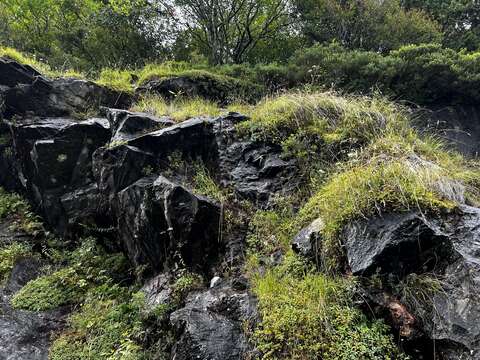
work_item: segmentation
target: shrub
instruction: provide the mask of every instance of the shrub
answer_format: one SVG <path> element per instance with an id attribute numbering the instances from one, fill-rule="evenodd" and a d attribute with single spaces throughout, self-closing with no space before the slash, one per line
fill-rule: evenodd
<path id="1" fill-rule="evenodd" d="M 133 293 L 126 288 L 105 285 L 97 288 L 90 292 L 80 310 L 70 317 L 68 331 L 60 335 L 52 344 L 49 354 L 49 360 L 80 360 L 89 359 L 93 360 L 104 359 L 140 360 L 144 358 L 144 352 L 139 342 L 143 332 L 141 312 L 143 308 L 143 298 L 138 294 Z"/>
<path id="2" fill-rule="evenodd" d="M 406 359 L 404 355 L 400 354 L 388 332 L 388 327 L 380 321 L 369 321 L 352 303 L 353 284 L 348 279 L 331 279 L 323 275 L 308 273 L 299 278 L 281 268 L 269 270 L 264 276 L 258 276 L 254 281 L 254 291 L 259 301 L 259 309 L 262 320 L 260 327 L 256 330 L 253 337 L 264 359 L 398 359 Z"/>
<path id="3" fill-rule="evenodd" d="M 384 55 L 374 52 L 358 50 L 348 50 L 337 44 L 318 45 L 299 53 L 291 59 L 291 63 L 299 68 L 299 82 L 304 83 L 313 83 L 327 88 L 334 87 L 352 92 L 364 94 L 379 90 L 386 95 L 420 104 L 453 104 L 457 103 L 472 104 L 478 102 L 480 94 L 478 90 L 480 54 L 460 52 L 444 48 L 436 44 L 407 45 Z"/>

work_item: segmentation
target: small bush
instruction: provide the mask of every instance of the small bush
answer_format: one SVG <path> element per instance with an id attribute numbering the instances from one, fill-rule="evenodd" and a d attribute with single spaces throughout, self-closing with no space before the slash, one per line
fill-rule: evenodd
<path id="1" fill-rule="evenodd" d="M 143 300 L 141 296 L 133 293 L 128 289 L 117 286 L 101 286 L 90 292 L 80 310 L 70 317 L 68 330 L 57 338 L 50 347 L 49 359 L 54 360 L 111 360 L 115 359 L 130 360 L 137 360 L 145 358 L 144 352 L 139 344 L 143 332 L 141 312 L 143 308 Z"/>
<path id="2" fill-rule="evenodd" d="M 369 321 L 352 303 L 352 283 L 347 279 L 329 279 L 323 275 L 307 273 L 303 278 L 291 275 L 291 271 L 286 271 L 282 268 L 269 270 L 264 276 L 258 276 L 254 281 L 254 291 L 258 298 L 262 323 L 253 335 L 263 359 L 335 359 L 405 359 L 406 357 L 399 353 L 387 326 L 380 321 Z"/>

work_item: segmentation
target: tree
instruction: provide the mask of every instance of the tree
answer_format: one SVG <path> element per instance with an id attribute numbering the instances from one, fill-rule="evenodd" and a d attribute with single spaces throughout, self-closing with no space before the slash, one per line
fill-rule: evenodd
<path id="1" fill-rule="evenodd" d="M 206 55 L 212 64 L 243 63 L 251 51 L 261 42 L 273 37 L 279 31 L 289 25 L 288 11 L 288 2 L 284 0 L 232 0 L 228 1 L 220 0 L 177 0 L 167 5 L 180 28 L 185 29 L 198 46 Z"/>
<path id="2" fill-rule="evenodd" d="M 414 44 L 441 41 L 442 37 L 439 25 L 428 17 L 423 11 L 416 9 L 406 11 L 402 9 L 398 0 L 295 0 L 296 13 L 301 20 L 304 34 L 310 43 L 328 43 L 332 41 L 336 41 L 351 49 L 359 49 L 379 51 L 385 52 L 407 44 Z"/>
<path id="3" fill-rule="evenodd" d="M 47 59 L 54 67 L 71 66 L 85 70 L 98 69 L 108 66 L 133 66 L 157 57 L 159 53 L 161 34 L 164 30 L 159 19 L 161 11 L 145 0 L 3 0 L 0 4 L 0 20 L 4 25 L 0 30 L 6 44 Z"/>
<path id="4" fill-rule="evenodd" d="M 456 49 L 460 49 L 465 48 L 469 50 L 476 50 L 480 48 L 480 0 L 402 0 L 402 5 L 408 9 L 420 9 L 428 13 L 441 24 L 443 33 L 445 34 L 444 45 Z"/>

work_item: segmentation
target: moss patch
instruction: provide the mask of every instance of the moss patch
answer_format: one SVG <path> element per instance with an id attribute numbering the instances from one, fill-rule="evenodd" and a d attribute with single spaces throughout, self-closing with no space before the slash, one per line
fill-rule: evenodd
<path id="1" fill-rule="evenodd" d="M 262 359 L 327 359 L 406 359 L 397 349 L 387 326 L 380 321 L 369 321 L 352 303 L 352 288 L 354 284 L 348 279 L 332 279 L 320 274 L 307 272 L 301 277 L 294 276 L 296 272 L 283 266 L 269 271 L 263 276 L 258 276 L 254 281 L 254 290 L 259 300 L 262 323 L 253 336 L 262 355 Z"/>
<path id="2" fill-rule="evenodd" d="M 126 263 L 124 257 L 118 254 L 107 254 L 100 247 L 96 245 L 93 239 L 84 240 L 84 242 L 80 248 L 66 255 L 67 261 L 67 265 L 29 282 L 18 292 L 14 296 L 11 301 L 14 308 L 35 311 L 43 311 L 57 308 L 61 306 L 68 305 L 77 304 L 81 302 L 89 290 L 95 287 L 112 281 L 112 277 L 126 271 Z"/>
<path id="3" fill-rule="evenodd" d="M 49 359 L 54 360 L 114 359 L 133 360 L 145 359 L 145 354 L 139 342 L 142 337 L 143 330 L 141 313 L 143 306 L 143 299 L 141 295 L 132 293 L 129 289 L 117 286 L 103 286 L 90 291 L 79 311 L 72 315 L 69 321 L 69 329 L 54 341 L 50 349 Z"/>
<path id="4" fill-rule="evenodd" d="M 32 251 L 31 247 L 27 244 L 19 243 L 14 243 L 0 248 L 0 287 L 7 281 L 14 266 L 17 261 L 21 259 L 32 255 Z"/>

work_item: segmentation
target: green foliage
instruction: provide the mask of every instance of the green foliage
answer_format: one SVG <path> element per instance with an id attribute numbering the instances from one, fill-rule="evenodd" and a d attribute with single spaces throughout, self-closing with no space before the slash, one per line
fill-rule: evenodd
<path id="1" fill-rule="evenodd" d="M 145 359 L 145 354 L 139 342 L 143 334 L 142 313 L 144 300 L 140 294 L 136 294 L 125 288 L 114 285 L 106 285 L 93 289 L 87 296 L 81 307 L 69 320 L 69 328 L 54 341 L 50 349 L 49 360 L 82 360 L 86 359 L 97 360 L 111 360 L 115 359 L 130 360 L 136 360 Z"/>
<path id="2" fill-rule="evenodd" d="M 226 199 L 226 195 L 225 192 L 218 184 L 215 180 L 210 174 L 209 170 L 201 163 L 196 163 L 194 167 L 193 188 L 196 193 L 203 195 L 223 203 Z"/>
<path id="3" fill-rule="evenodd" d="M 397 349 L 392 337 L 388 333 L 388 327 L 380 321 L 369 321 L 352 303 L 353 284 L 348 279 L 331 279 L 321 274 L 305 273 L 303 277 L 298 277 L 281 267 L 269 270 L 264 276 L 257 276 L 254 280 L 254 291 L 258 298 L 262 323 L 253 336 L 263 359 L 407 359 Z"/>
<path id="4" fill-rule="evenodd" d="M 115 69 L 103 69 L 100 74 L 99 78 L 96 82 L 100 85 L 110 88 L 114 90 L 126 93 L 133 93 L 133 81 L 132 74 L 128 71 L 119 70 Z"/>
<path id="5" fill-rule="evenodd" d="M 94 287 L 111 281 L 112 277 L 127 270 L 124 257 L 118 254 L 111 255 L 104 252 L 100 247 L 96 245 L 93 239 L 86 239 L 80 247 L 71 253 L 65 255 L 68 265 L 47 275 L 42 276 L 27 283 L 20 291 L 16 293 L 12 299 L 12 305 L 17 308 L 34 311 L 43 311 L 57 308 L 60 306 L 80 303 L 84 298 L 88 291 Z"/>
<path id="6" fill-rule="evenodd" d="M 33 256 L 32 249 L 28 244 L 20 243 L 16 242 L 11 244 L 0 247 L 0 287 L 7 281 L 14 266 L 17 261 L 21 259 L 26 257 Z"/>
<path id="7" fill-rule="evenodd" d="M 0 187 L 0 220 L 7 218 L 12 222 L 11 226 L 12 230 L 19 230 L 31 235 L 35 235 L 42 231 L 43 227 L 37 216 L 31 212 L 29 204 L 19 195 L 11 193 L 7 193 L 4 189 Z"/>
<path id="8" fill-rule="evenodd" d="M 188 272 L 185 272 L 180 274 L 172 286 L 172 290 L 173 300 L 175 303 L 179 304 L 183 302 L 188 293 L 196 289 L 200 289 L 203 284 L 203 280 L 201 276 L 197 274 Z"/>
<path id="9" fill-rule="evenodd" d="M 431 42 L 441 42 L 443 34 L 437 22 L 429 18 L 426 13 L 417 9 L 406 10 L 401 7 L 399 0 L 386 0 L 382 1 L 366 0 L 360 2 L 332 0 L 297 0 L 293 2 L 296 5 L 299 17 L 303 20 L 305 36 L 310 43 L 327 43 L 333 41 L 337 41 L 349 48 L 377 51 L 384 51 L 397 48 L 403 45 Z"/>
<path id="10" fill-rule="evenodd" d="M 327 87 L 333 86 L 348 91 L 360 93 L 367 93 L 378 89 L 387 95 L 422 104 L 430 104 L 475 103 L 479 100 L 478 85 L 479 78 L 478 71 L 479 54 L 475 53 L 458 52 L 433 44 L 410 45 L 402 47 L 385 55 L 374 52 L 355 50 L 348 50 L 335 43 L 328 46 L 318 45 L 297 54 L 292 60 L 299 70 L 298 81 L 302 83 L 307 82 Z"/>

